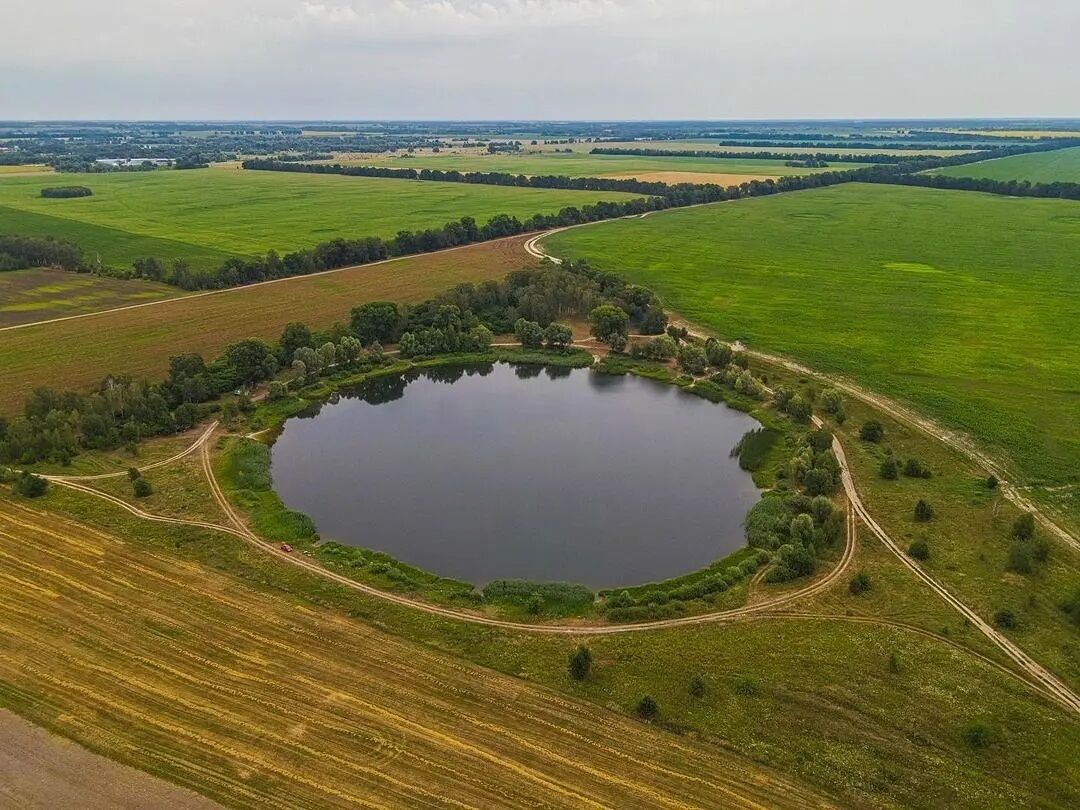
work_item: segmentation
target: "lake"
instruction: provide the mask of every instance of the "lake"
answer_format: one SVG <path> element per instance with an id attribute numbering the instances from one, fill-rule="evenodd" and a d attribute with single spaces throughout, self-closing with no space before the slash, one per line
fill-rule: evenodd
<path id="1" fill-rule="evenodd" d="M 610 376 L 589 370 L 500 365 L 433 369 L 372 380 L 286 422 L 272 450 L 273 485 L 287 506 L 310 515 L 324 539 L 381 551 L 411 565 L 478 585 L 505 578 L 582 583 L 595 589 L 657 581 L 698 569 L 745 544 L 742 521 L 761 493 L 729 453 L 744 433 L 760 426 L 748 415 L 682 391 L 673 385 L 630 376 Z"/>

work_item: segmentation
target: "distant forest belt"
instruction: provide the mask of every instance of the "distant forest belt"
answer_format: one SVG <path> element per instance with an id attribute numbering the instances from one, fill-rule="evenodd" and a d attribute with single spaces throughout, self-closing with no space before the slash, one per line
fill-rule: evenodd
<path id="1" fill-rule="evenodd" d="M 82 317 L 0 332 L 0 363 L 5 384 L 0 388 L 0 414 L 18 413 L 26 396 L 36 387 L 47 386 L 58 389 L 85 390 L 112 373 L 156 379 L 165 377 L 169 357 L 189 351 L 213 357 L 229 343 L 250 337 L 276 339 L 289 321 L 301 321 L 314 328 L 326 328 L 337 322 L 347 322 L 352 307 L 371 300 L 421 301 L 463 282 L 502 278 L 510 271 L 536 263 L 522 249 L 523 236 L 373 264 L 178 298 L 142 307 L 102 312 Z"/>

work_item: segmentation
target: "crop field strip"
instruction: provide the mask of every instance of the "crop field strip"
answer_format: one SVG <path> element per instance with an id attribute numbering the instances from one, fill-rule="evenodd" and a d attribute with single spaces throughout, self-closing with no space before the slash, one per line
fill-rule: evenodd
<path id="1" fill-rule="evenodd" d="M 1059 182 L 1080 183 L 1080 146 L 1053 151 L 1025 154 L 936 170 L 932 173 L 955 177 L 984 178 L 1003 181 L 1015 180 L 1036 183 L 1048 183 Z"/>
<path id="2" fill-rule="evenodd" d="M 400 168 L 456 170 L 466 172 L 503 172 L 515 174 L 581 177 L 637 177 L 644 180 L 656 173 L 673 173 L 717 176 L 713 182 L 729 185 L 756 179 L 794 175 L 816 174 L 830 169 L 810 169 L 785 166 L 785 161 L 768 159 L 741 159 L 670 157 L 646 157 L 615 155 L 598 155 L 576 152 L 571 154 L 551 153 L 508 155 L 463 155 L 450 153 L 430 154 L 407 157 L 360 157 L 330 161 L 356 165 L 390 166 Z M 869 164 L 843 163 L 839 168 L 857 168 Z M 746 178 L 737 182 L 718 179 L 732 176 Z M 707 182 L 702 179 L 690 181 L 685 179 L 680 182 Z"/>
<path id="3" fill-rule="evenodd" d="M 167 373 L 168 357 L 185 352 L 198 352 L 213 358 L 230 342 L 251 337 L 277 339 L 287 322 L 302 321 L 313 328 L 326 328 L 337 322 L 347 322 L 351 308 L 370 300 L 420 301 L 462 282 L 501 278 L 511 271 L 534 263 L 520 248 L 524 236 L 445 251 L 204 294 L 196 294 L 160 303 L 0 331 L 0 357 L 3 361 L 5 386 L 0 393 L 0 414 L 18 411 L 26 394 L 41 385 L 82 391 L 113 372 L 159 380 Z"/>
<path id="4" fill-rule="evenodd" d="M 394 236 L 399 230 L 438 227 L 467 215 L 482 223 L 503 212 L 524 219 L 536 213 L 554 213 L 567 206 L 580 206 L 603 200 L 634 199 L 634 194 L 502 187 L 452 183 L 404 183 L 390 179 L 209 169 L 201 170 L 114 173 L 110 174 L 11 178 L 0 182 L 0 233 L 49 234 L 74 241 L 91 255 L 98 254 L 107 265 L 126 267 L 136 258 L 151 256 L 187 259 L 192 266 L 218 265 L 224 257 L 262 254 L 271 249 L 283 252 L 309 247 L 334 237 Z M 73 182 L 88 184 L 94 195 L 77 199 L 44 199 L 38 194 L 43 187 Z"/>
<path id="5" fill-rule="evenodd" d="M 98 311 L 130 304 L 176 297 L 184 293 L 175 287 L 141 280 L 125 280 L 89 274 L 79 274 L 46 268 L 33 268 L 0 272 L 0 328 L 75 314 Z"/>
<path id="6" fill-rule="evenodd" d="M 198 566 L 138 550 L 116 537 L 0 499 L 0 648 L 0 704 L 122 762 L 138 761 L 147 770 L 234 806 L 275 806 L 531 806 L 692 807 L 706 804 L 792 806 L 821 805 L 821 798 L 711 746 L 675 736 L 389 636 L 337 614 L 253 591 Z"/>
<path id="7" fill-rule="evenodd" d="M 853 184 L 664 213 L 568 230 L 543 238 L 544 248 L 560 256 L 582 257 L 658 291 L 667 306 L 724 337 L 745 339 L 751 347 L 794 357 L 819 371 L 846 373 L 870 388 L 904 401 L 1008 454 L 1026 481 L 1074 483 L 1080 457 L 1080 405 L 1070 393 L 1080 381 L 1075 314 L 1080 308 L 1072 260 L 1080 246 L 1080 206 L 1069 201 L 1020 199 L 970 193 Z M 839 300 L 847 302 L 839 318 L 834 303 Z"/>

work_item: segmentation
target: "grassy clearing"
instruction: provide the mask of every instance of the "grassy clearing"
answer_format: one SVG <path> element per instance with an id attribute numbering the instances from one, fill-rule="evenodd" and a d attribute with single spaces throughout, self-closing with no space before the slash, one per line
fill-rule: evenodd
<path id="1" fill-rule="evenodd" d="M 671 172 L 743 176 L 748 179 L 820 173 L 829 169 L 804 169 L 784 166 L 785 161 L 773 160 L 667 157 L 652 158 L 629 156 L 592 155 L 585 152 L 557 153 L 553 152 L 491 155 L 479 154 L 457 154 L 447 153 L 371 158 L 358 158 L 342 161 L 362 165 L 385 165 L 410 168 L 435 168 L 447 170 L 503 172 L 532 175 L 555 175 L 577 177 L 610 176 L 631 177 Z M 864 164 L 845 164 L 841 168 L 856 168 Z"/>
<path id="2" fill-rule="evenodd" d="M 152 306 L 0 332 L 0 358 L 3 362 L 5 384 L 0 392 L 0 414 L 19 410 L 27 393 L 41 385 L 83 390 L 113 372 L 158 380 L 166 374 L 169 356 L 194 351 L 213 358 L 230 342 L 250 337 L 276 339 L 287 322 L 299 320 L 314 328 L 326 328 L 336 322 L 347 322 L 351 308 L 370 300 L 422 301 L 463 281 L 498 279 L 532 261 L 520 248 L 521 237 L 439 253 L 215 293 L 185 297 Z"/>
<path id="3" fill-rule="evenodd" d="M 179 531 L 140 526 L 153 539 L 132 542 L 23 508 L 0 496 L 0 536 L 6 583 L 0 597 L 0 704 L 97 752 L 205 794 L 232 807 L 312 807 L 453 805 L 579 807 L 595 803 L 624 807 L 703 806 L 722 794 L 730 804 L 801 805 L 820 802 L 813 793 L 715 746 L 677 737 L 579 700 L 571 700 L 387 634 L 342 614 L 283 595 L 272 595 L 147 546 L 173 547 L 221 540 Z"/>
<path id="4" fill-rule="evenodd" d="M 205 260 L 205 254 L 254 255 L 272 249 L 282 252 L 310 246 L 335 237 L 394 236 L 399 230 L 435 227 L 467 215 L 483 222 L 500 212 L 524 218 L 537 213 L 553 213 L 566 206 L 587 204 L 602 199 L 629 199 L 634 195 L 487 186 L 453 183 L 421 183 L 387 179 L 208 169 L 202 170 L 136 172 L 73 176 L 11 178 L 0 185 L 0 232 L 22 232 L 22 218 L 8 214 L 8 208 L 50 218 L 49 233 L 81 243 L 87 225 L 113 232 L 111 238 L 99 233 L 83 247 L 100 253 L 105 264 L 125 266 L 131 263 L 131 236 L 167 241 L 194 266 Z M 40 198 L 41 187 L 61 183 L 66 179 L 88 184 L 94 192 L 92 197 L 58 200 Z"/>
<path id="5" fill-rule="evenodd" d="M 606 734 L 590 726 L 577 741 L 617 739 L 622 755 L 633 755 L 640 743 L 656 748 L 641 760 L 664 763 L 675 745 L 685 773 L 713 743 L 820 786 L 845 804 L 864 806 L 1071 805 L 1080 797 L 1080 779 L 1071 765 L 1080 747 L 1080 726 L 994 668 L 938 641 L 897 629 L 833 621 L 771 620 L 589 639 L 595 670 L 583 684 L 569 680 L 565 662 L 577 640 L 521 634 L 460 624 L 369 598 L 250 552 L 236 540 L 147 524 L 80 494 L 54 489 L 36 507 L 74 516 L 108 535 L 79 532 L 48 514 L 4 524 L 5 568 L 18 576 L 1 598 L 0 638 L 22 657 L 0 656 L 4 705 L 124 761 L 139 755 L 145 768 L 219 797 L 256 787 L 287 796 L 348 780 L 356 791 L 368 782 L 337 760 L 345 736 L 365 723 L 345 760 L 366 766 L 367 733 L 395 741 L 379 771 L 411 781 L 418 778 L 415 730 L 397 718 L 413 704 L 442 730 L 447 717 L 471 717 L 517 737 L 510 749 L 520 751 L 537 734 L 556 734 L 534 711 L 520 726 L 485 713 L 493 700 L 516 717 L 536 694 L 525 680 L 626 713 L 647 693 L 661 705 L 660 725 L 682 735 L 638 737 L 642 730 L 605 711 Z M 452 679 L 431 647 L 522 678 L 506 691 L 499 676 L 456 662 Z M 962 740 L 966 725 L 986 721 L 995 735 L 990 749 L 972 750 Z M 547 738 L 569 761 L 598 765 L 607 760 Z M 737 760 L 704 771 L 713 779 L 744 774 Z M 73 590 L 88 565 L 93 567 L 95 589 Z M 691 697 L 687 686 L 696 675 L 706 682 L 703 697 Z M 178 721 L 201 732 L 197 740 L 171 732 Z M 293 784 L 296 773 L 319 772 L 319 784 Z M 448 768 L 457 769 L 456 750 L 442 749 Z M 431 709 L 428 689 L 437 690 L 441 708 Z M 567 711 L 594 712 L 560 699 Z M 566 784 L 577 786 L 574 770 L 562 775 Z M 620 765 L 637 773 L 637 756 Z M 163 655 L 173 669 L 154 669 Z M 333 606 L 359 622 L 320 608 Z M 144 622 L 147 602 L 158 615 Z M 0 500 L 4 515 L 11 516 L 11 503 Z M 469 723 L 475 735 L 490 726 Z M 394 716 L 381 712 L 389 698 Z M 394 637 L 422 642 L 427 650 Z M 796 792 L 785 801 L 806 801 Z"/>
<path id="6" fill-rule="evenodd" d="M 841 372 L 965 431 L 1012 459 L 1021 478 L 1033 483 L 1077 483 L 1080 479 L 1080 355 L 1074 350 L 1080 338 L 1080 290 L 1075 282 L 1075 256 L 1080 248 L 1080 205 L 1071 202 L 1012 198 L 970 193 L 853 184 L 615 221 L 559 233 L 543 241 L 546 248 L 562 256 L 583 257 L 654 289 L 669 307 L 721 336 L 744 339 L 754 347 L 786 354 L 822 371 Z"/>
<path id="7" fill-rule="evenodd" d="M 1025 154 L 937 170 L 933 173 L 956 177 L 966 177 L 1006 181 L 1013 180 L 1041 183 L 1063 182 L 1080 183 L 1080 146 L 1055 151 Z"/>
<path id="8" fill-rule="evenodd" d="M 167 285 L 137 280 L 122 280 L 92 275 L 80 275 L 44 267 L 0 272 L 0 328 L 7 326 L 96 311 L 130 304 L 175 297 L 181 292 Z"/>

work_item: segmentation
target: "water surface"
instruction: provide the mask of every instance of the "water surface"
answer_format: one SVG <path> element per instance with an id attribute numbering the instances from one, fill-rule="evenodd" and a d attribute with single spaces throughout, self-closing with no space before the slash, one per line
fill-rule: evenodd
<path id="1" fill-rule="evenodd" d="M 323 538 L 382 551 L 426 570 L 480 585 L 501 578 L 578 582 L 597 589 L 653 581 L 693 571 L 744 545 L 742 521 L 760 493 L 729 452 L 745 432 L 759 426 L 751 417 L 658 382 L 632 377 L 615 377 L 584 370 L 499 365 L 434 370 L 373 380 L 306 415 L 288 420 L 271 453 L 274 486 L 288 506 L 311 516 Z"/>

